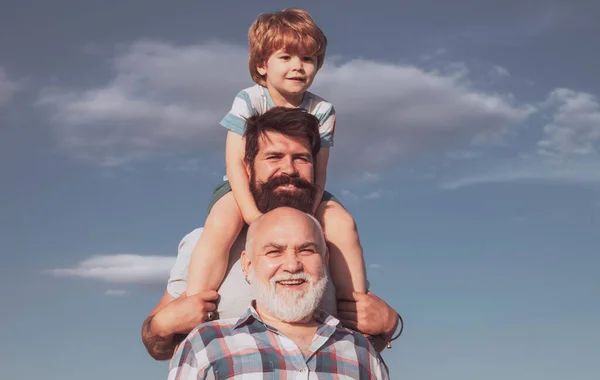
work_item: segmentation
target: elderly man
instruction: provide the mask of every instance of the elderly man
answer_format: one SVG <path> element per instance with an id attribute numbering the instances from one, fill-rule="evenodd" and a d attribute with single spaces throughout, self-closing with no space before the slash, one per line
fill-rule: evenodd
<path id="1" fill-rule="evenodd" d="M 263 214 L 282 205 L 309 212 L 314 201 L 315 191 L 313 183 L 313 159 L 321 148 L 318 132 L 318 119 L 300 109 L 273 108 L 264 114 L 249 119 L 246 130 L 246 162 L 250 177 L 250 185 L 258 207 Z M 177 341 L 177 334 L 186 334 L 201 323 L 216 317 L 224 318 L 237 317 L 243 313 L 254 296 L 242 273 L 239 259 L 244 246 L 246 231 L 242 232 L 231 249 L 227 274 L 218 293 L 211 291 L 186 297 L 185 293 L 190 255 L 201 233 L 200 228 L 184 237 L 179 247 L 179 252 L 164 295 L 142 326 L 142 339 L 150 355 L 157 360 L 167 360 L 172 357 Z M 380 350 L 390 341 L 398 325 L 398 315 L 392 308 L 372 293 L 343 295 L 344 300 L 337 303 L 337 315 L 345 326 L 376 337 L 376 345 Z M 321 306 L 331 314 L 336 315 L 336 295 L 332 286 L 328 286 Z"/>
<path id="2" fill-rule="evenodd" d="M 218 379 L 264 378 L 266 373 L 269 378 L 284 379 L 296 378 L 311 379 L 327 378 L 350 379 L 389 379 L 388 370 L 380 356 L 363 335 L 343 327 L 336 318 L 318 309 L 328 281 L 327 271 L 324 264 L 327 260 L 327 247 L 320 227 L 315 218 L 295 209 L 282 207 L 269 212 L 252 223 L 247 233 L 246 247 L 241 258 L 244 273 L 254 292 L 256 298 L 240 318 L 231 318 L 202 324 L 192 331 L 180 346 L 172 361 L 169 376 L 170 380 L 193 379 Z"/>

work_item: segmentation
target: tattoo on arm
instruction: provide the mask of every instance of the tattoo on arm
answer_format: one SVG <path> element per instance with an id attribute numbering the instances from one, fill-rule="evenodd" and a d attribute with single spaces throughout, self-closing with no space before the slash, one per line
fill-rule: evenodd
<path id="1" fill-rule="evenodd" d="M 151 325 L 153 316 L 149 316 L 143 323 L 142 328 L 142 340 L 149 354 L 156 360 L 169 360 L 173 355 L 176 344 L 173 338 L 167 338 L 161 337 L 151 331 Z"/>

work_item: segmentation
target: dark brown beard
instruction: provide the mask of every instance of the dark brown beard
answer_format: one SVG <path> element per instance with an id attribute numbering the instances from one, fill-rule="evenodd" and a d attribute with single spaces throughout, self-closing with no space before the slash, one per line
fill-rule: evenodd
<path id="1" fill-rule="evenodd" d="M 296 174 L 291 176 L 287 175 L 282 175 L 272 178 L 266 182 L 262 183 L 257 183 L 255 176 L 254 168 L 251 168 L 250 189 L 256 203 L 258 210 L 262 213 L 266 213 L 278 207 L 289 207 L 297 209 L 303 212 L 312 214 L 312 210 L 316 195 L 316 187 Z M 284 185 L 293 185 L 296 189 L 277 189 Z"/>

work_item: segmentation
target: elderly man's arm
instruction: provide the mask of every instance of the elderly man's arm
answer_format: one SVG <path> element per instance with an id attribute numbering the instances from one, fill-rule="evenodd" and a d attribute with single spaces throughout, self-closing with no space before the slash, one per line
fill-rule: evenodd
<path id="1" fill-rule="evenodd" d="M 382 351 L 390 340 L 398 327 L 398 313 L 384 301 L 371 292 L 366 294 L 355 292 L 351 294 L 338 294 L 338 317 L 344 326 L 372 336 L 371 340 L 377 350 Z"/>
<path id="2" fill-rule="evenodd" d="M 175 299 L 166 290 L 165 293 L 148 318 L 143 322 L 142 329 L 142 340 L 149 354 L 156 360 L 167 360 L 171 358 L 178 343 L 175 338 L 177 334 L 186 334 L 199 325 L 207 320 L 208 312 L 215 312 L 218 295 L 216 291 L 208 291 L 190 296 L 183 295 Z"/>

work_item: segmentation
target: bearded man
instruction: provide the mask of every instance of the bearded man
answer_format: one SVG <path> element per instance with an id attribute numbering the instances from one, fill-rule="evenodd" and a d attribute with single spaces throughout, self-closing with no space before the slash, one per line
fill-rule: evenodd
<path id="1" fill-rule="evenodd" d="M 320 226 L 315 218 L 296 209 L 280 207 L 263 215 L 251 224 L 247 232 L 246 245 L 241 257 L 243 271 L 253 290 L 255 297 L 242 317 L 225 319 L 202 324 L 193 330 L 181 344 L 172 361 L 169 376 L 169 380 L 196 379 L 217 379 L 268 378 L 284 379 L 294 378 L 313 379 L 326 378 L 349 379 L 389 379 L 388 370 L 379 354 L 363 335 L 342 326 L 339 320 L 318 308 L 327 286 L 328 278 L 325 266 L 328 256 L 326 243 Z"/>
<path id="2" fill-rule="evenodd" d="M 278 207 L 286 206 L 310 213 L 316 192 L 313 182 L 314 160 L 321 147 L 317 119 L 305 110 L 275 107 L 261 115 L 251 117 L 247 120 L 245 136 L 245 160 L 250 179 L 251 191 L 261 212 L 265 213 Z M 168 281 L 167 288 L 162 298 L 142 324 L 142 340 L 149 354 L 156 360 L 166 360 L 171 359 L 180 336 L 188 333 L 201 323 L 218 318 L 239 317 L 248 307 L 250 300 L 256 298 L 250 285 L 246 282 L 242 273 L 240 257 L 245 245 L 246 233 L 244 229 L 230 250 L 227 274 L 218 291 L 210 291 L 189 296 L 185 295 L 189 262 L 193 249 L 203 230 L 197 229 L 184 237 L 179 246 L 177 258 Z M 391 340 L 399 325 L 397 312 L 373 293 L 337 295 L 330 281 L 320 306 L 323 310 L 339 318 L 345 326 L 373 336 L 373 342 L 378 350 L 382 350 Z M 215 193 L 215 200 L 230 190 L 226 182 Z M 325 191 L 324 198 L 332 196 Z"/>

